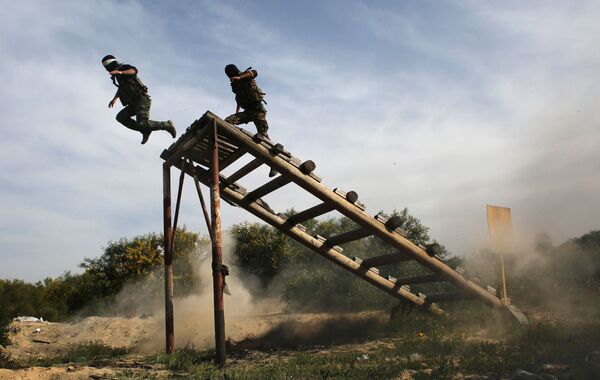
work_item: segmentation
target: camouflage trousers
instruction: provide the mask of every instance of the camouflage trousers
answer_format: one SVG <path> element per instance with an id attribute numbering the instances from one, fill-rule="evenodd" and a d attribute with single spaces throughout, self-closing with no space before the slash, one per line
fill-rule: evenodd
<path id="1" fill-rule="evenodd" d="M 257 132 L 267 138 L 269 138 L 267 131 L 268 131 L 268 124 L 266 118 L 266 114 L 267 112 L 263 106 L 260 103 L 257 107 L 245 109 L 241 112 L 238 112 L 225 118 L 226 122 L 236 125 L 250 123 L 248 122 L 253 122 L 257 128 Z"/>
<path id="2" fill-rule="evenodd" d="M 138 131 L 142 133 L 165 129 L 166 122 L 149 120 L 149 118 L 151 103 L 151 99 L 149 95 L 141 95 L 137 102 L 125 106 L 116 116 L 117 121 L 118 121 L 125 126 L 130 129 Z M 131 117 L 135 116 L 135 120 Z"/>

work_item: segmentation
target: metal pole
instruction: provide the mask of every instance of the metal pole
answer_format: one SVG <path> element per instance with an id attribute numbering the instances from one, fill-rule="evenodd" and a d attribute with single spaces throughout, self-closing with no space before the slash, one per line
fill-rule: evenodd
<path id="1" fill-rule="evenodd" d="M 214 304 L 215 338 L 216 356 L 216 361 L 219 367 L 223 367 L 226 361 L 225 342 L 224 315 L 224 307 L 223 292 L 224 280 L 222 268 L 222 243 L 220 214 L 219 163 L 218 148 L 217 125 L 215 121 L 212 126 L 212 130 L 210 134 L 211 182 L 211 202 L 212 234 L 212 268 L 213 272 Z"/>
<path id="2" fill-rule="evenodd" d="M 502 252 L 500 254 L 501 270 L 502 288 L 503 286 L 502 296 L 502 300 L 505 305 L 509 305 L 509 301 L 507 291 L 507 285 L 505 269 L 504 260 L 504 256 Z"/>
<path id="3" fill-rule="evenodd" d="M 175 212 L 172 230 L 171 245 L 171 251 L 174 252 L 174 244 L 175 236 L 177 228 L 179 216 L 180 206 L 184 181 L 186 161 L 183 161 L 179 179 L 179 183 L 176 202 Z"/>
<path id="4" fill-rule="evenodd" d="M 164 222 L 164 258 L 165 292 L 165 319 L 166 341 L 166 353 L 174 353 L 174 329 L 173 306 L 173 270 L 172 263 L 173 259 L 172 242 L 172 236 L 173 232 L 171 219 L 172 215 L 171 210 L 171 188 L 170 165 L 163 164 L 163 200 Z"/>
<path id="5" fill-rule="evenodd" d="M 201 206 L 207 227 L 208 233 L 212 242 L 213 238 L 210 219 L 204 199 L 198 178 L 196 173 L 195 172 L 195 168 L 193 165 L 189 165 L 193 168 L 192 172 L 194 181 L 199 198 L 201 205 Z"/>

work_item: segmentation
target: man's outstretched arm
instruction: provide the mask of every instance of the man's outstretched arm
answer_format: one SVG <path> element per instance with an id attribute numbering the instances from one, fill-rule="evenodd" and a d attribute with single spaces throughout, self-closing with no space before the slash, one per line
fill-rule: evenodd
<path id="1" fill-rule="evenodd" d="M 232 77 L 231 76 L 230 81 L 233 82 L 243 79 L 252 79 L 257 77 L 257 71 L 255 70 L 250 70 L 246 71 L 237 76 Z"/>
<path id="2" fill-rule="evenodd" d="M 132 67 L 125 70 L 114 70 L 108 73 L 111 75 L 134 75 L 138 73 L 137 69 L 136 69 Z"/>
<path id="3" fill-rule="evenodd" d="M 119 100 L 119 92 L 117 91 L 113 98 L 109 103 L 108 107 L 111 108 L 113 107 L 117 100 L 118 98 Z"/>

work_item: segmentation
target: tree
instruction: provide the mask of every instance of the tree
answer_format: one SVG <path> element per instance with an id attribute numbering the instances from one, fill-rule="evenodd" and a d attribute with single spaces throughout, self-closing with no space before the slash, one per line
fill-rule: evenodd
<path id="1" fill-rule="evenodd" d="M 239 265 L 245 272 L 254 275 L 258 277 L 264 288 L 278 274 L 287 260 L 289 255 L 289 240 L 275 229 L 269 226 L 258 223 L 249 223 L 246 222 L 234 225 L 230 228 L 230 232 L 234 238 L 236 243 L 234 250 L 234 254 Z"/>
<path id="2" fill-rule="evenodd" d="M 277 275 L 281 275 L 283 284 L 283 299 L 290 307 L 308 310 L 353 310 L 378 307 L 384 307 L 395 300 L 384 293 L 333 264 L 294 240 L 286 237 L 274 228 L 257 223 L 241 223 L 232 227 L 231 232 L 237 244 L 234 252 L 241 268 L 248 273 L 258 276 L 265 288 Z M 303 222 L 309 234 L 330 237 L 359 227 L 347 217 L 339 217 L 322 220 L 313 219 Z M 396 250 L 378 238 L 370 237 L 344 244 L 344 255 L 364 258 L 391 253 Z M 427 228 L 405 208 L 399 212 L 395 210 L 388 216 L 398 216 L 402 222 L 401 226 L 406 232 L 408 238 L 417 244 L 427 244 L 430 240 Z M 415 262 L 407 264 L 397 264 L 393 266 L 396 271 L 408 275 L 420 274 L 424 272 Z M 295 215 L 294 209 L 286 211 L 286 216 Z M 447 254 L 442 245 L 440 254 Z"/>

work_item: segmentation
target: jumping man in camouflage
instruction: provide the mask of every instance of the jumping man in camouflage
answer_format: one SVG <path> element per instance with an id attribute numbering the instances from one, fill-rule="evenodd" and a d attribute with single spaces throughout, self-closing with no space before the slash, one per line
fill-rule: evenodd
<path id="1" fill-rule="evenodd" d="M 137 76 L 138 72 L 136 67 L 126 64 L 120 63 L 111 55 L 107 55 L 102 60 L 102 64 L 109 73 L 113 82 L 118 89 L 114 97 L 109 103 L 109 108 L 113 107 L 117 99 L 120 99 L 124 107 L 117 115 L 116 119 L 127 128 L 138 131 L 143 134 L 142 144 L 146 143 L 152 131 L 164 130 L 170 133 L 174 139 L 176 136 L 176 131 L 171 120 L 165 122 L 149 120 L 149 116 L 151 104 L 151 100 L 146 87 Z M 134 115 L 136 119 L 131 119 Z"/>
<path id="2" fill-rule="evenodd" d="M 254 79 L 258 75 L 256 70 L 249 68 L 242 72 L 233 64 L 230 64 L 225 67 L 225 74 L 229 77 L 231 84 L 232 92 L 234 92 L 237 105 L 235 114 L 228 116 L 225 121 L 235 125 L 245 124 L 251 121 L 255 124 L 259 136 L 270 140 L 268 133 L 268 124 L 266 118 L 266 110 L 263 104 L 264 103 L 263 96 L 265 95 L 257 85 Z M 272 167 L 268 176 L 274 177 L 277 173 Z M 244 109 L 240 113 L 240 108 Z"/>
<path id="3" fill-rule="evenodd" d="M 230 64 L 225 67 L 225 73 L 230 79 L 232 90 L 235 94 L 236 103 L 237 103 L 236 113 L 227 117 L 225 121 L 235 125 L 245 124 L 251 121 L 255 124 L 259 135 L 269 140 L 268 132 L 268 124 L 266 118 L 266 110 L 263 105 L 263 96 L 265 95 L 257 85 L 254 79 L 257 75 L 257 71 L 250 68 L 242 73 L 234 64 Z M 244 109 L 240 113 L 240 108 Z"/>

